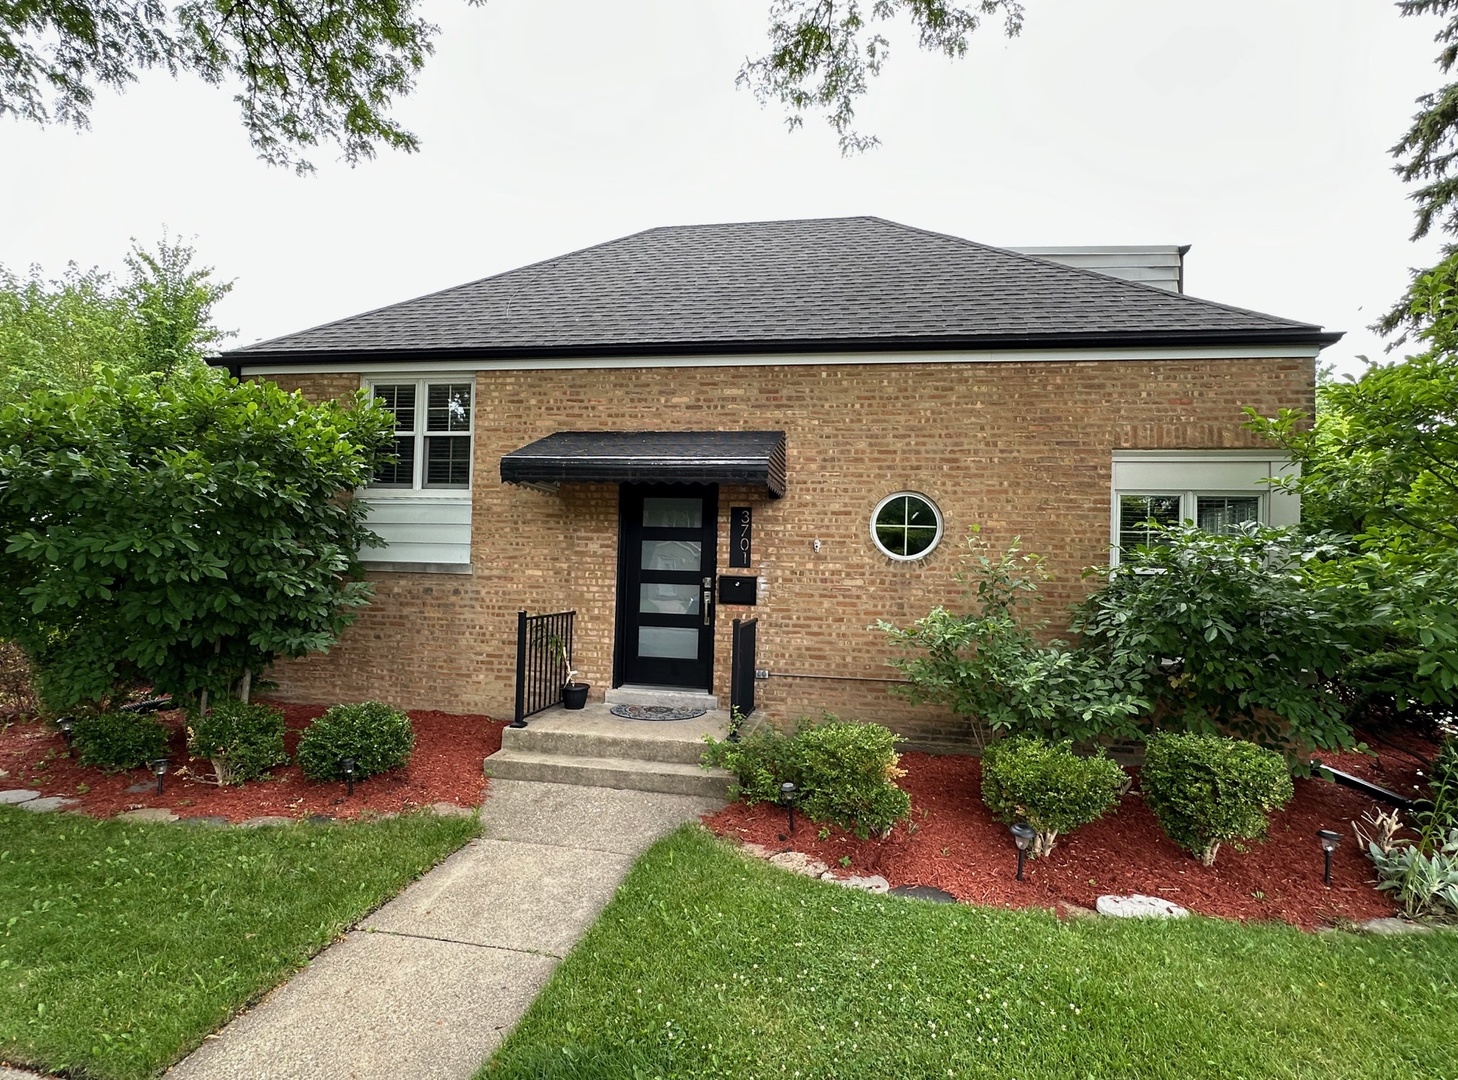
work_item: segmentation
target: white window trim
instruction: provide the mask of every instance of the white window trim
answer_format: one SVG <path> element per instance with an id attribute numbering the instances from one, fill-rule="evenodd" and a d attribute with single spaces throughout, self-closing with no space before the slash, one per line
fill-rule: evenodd
<path id="1" fill-rule="evenodd" d="M 474 473 L 476 450 L 475 418 L 478 394 L 474 374 L 466 379 L 462 372 L 441 372 L 423 374 L 415 373 L 369 376 L 362 379 L 362 386 L 373 396 L 375 385 L 416 385 L 416 453 L 411 487 L 382 487 L 371 484 L 359 489 L 362 496 L 374 501 L 393 499 L 424 499 L 470 501 L 474 486 Z M 425 463 L 426 411 L 429 385 L 443 383 L 469 383 L 472 388 L 469 428 L 465 434 L 471 444 L 466 487 L 425 487 L 422 482 Z M 457 438 L 464 433 L 452 433 Z"/>
<path id="2" fill-rule="evenodd" d="M 1197 501 L 1199 497 L 1259 498 L 1258 519 L 1262 525 L 1291 523 L 1299 519 L 1299 500 L 1293 495 L 1275 488 L 1263 479 L 1277 477 L 1293 471 L 1294 467 L 1286 456 L 1277 452 L 1257 450 L 1225 451 L 1117 451 L 1112 454 L 1113 467 L 1110 496 L 1110 566 L 1118 566 L 1120 553 L 1121 496 L 1178 495 L 1181 501 L 1180 516 L 1182 521 L 1191 522 L 1197 520 Z M 1247 487 L 1214 484 L 1192 487 L 1179 481 L 1186 477 L 1190 468 L 1214 465 L 1243 466 L 1265 477 Z M 1137 463 L 1147 471 L 1151 465 L 1170 476 L 1170 482 L 1119 487 L 1118 476 L 1120 463 Z M 1275 504 L 1279 500 L 1281 504 L 1279 516 Z"/>
<path id="3" fill-rule="evenodd" d="M 945 526 L 943 515 L 936 501 L 924 493 L 904 488 L 889 494 L 876 503 L 869 520 L 869 534 L 875 549 L 883 556 L 897 562 L 907 563 L 922 560 L 935 551 L 944 536 Z M 936 521 L 936 534 L 931 544 L 923 550 L 913 555 L 897 555 L 883 546 L 876 532 L 876 524 L 883 508 L 896 499 L 909 496 L 922 500 L 932 511 Z"/>

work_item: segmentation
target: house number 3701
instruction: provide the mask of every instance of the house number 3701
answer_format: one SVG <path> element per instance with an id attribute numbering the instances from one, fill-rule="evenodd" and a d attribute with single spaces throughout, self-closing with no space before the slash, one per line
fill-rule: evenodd
<path id="1" fill-rule="evenodd" d="M 751 562 L 752 509 L 748 507 L 732 507 L 731 512 L 730 565 L 734 568 L 750 567 Z"/>

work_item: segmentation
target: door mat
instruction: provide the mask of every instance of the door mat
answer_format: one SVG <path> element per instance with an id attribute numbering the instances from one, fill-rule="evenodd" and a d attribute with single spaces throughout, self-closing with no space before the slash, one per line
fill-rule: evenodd
<path id="1" fill-rule="evenodd" d="M 634 720 L 657 721 L 687 720 L 703 716 L 706 710 L 690 708 L 677 708 L 661 705 L 622 704 L 613 706 L 610 711 L 615 716 Z"/>

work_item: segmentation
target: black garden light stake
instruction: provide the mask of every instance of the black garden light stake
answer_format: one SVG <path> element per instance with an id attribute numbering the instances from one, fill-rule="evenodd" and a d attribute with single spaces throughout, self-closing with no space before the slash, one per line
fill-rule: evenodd
<path id="1" fill-rule="evenodd" d="M 793 782 L 785 781 L 780 788 L 782 802 L 788 809 L 788 830 L 792 835 L 795 830 L 794 815 L 794 804 L 797 792 L 796 786 Z"/>
<path id="2" fill-rule="evenodd" d="M 1331 874 L 1333 853 L 1338 847 L 1343 837 L 1340 833 L 1327 829 L 1320 829 L 1316 834 L 1320 842 L 1324 855 L 1324 884 L 1329 887 L 1332 882 Z"/>
<path id="3" fill-rule="evenodd" d="M 353 796 L 353 788 L 357 765 L 356 759 L 350 757 L 342 759 L 340 763 L 341 770 L 346 780 L 347 786 L 347 796 Z"/>
<path id="4" fill-rule="evenodd" d="M 1014 823 L 1010 828 L 1018 853 L 1016 880 L 1020 881 L 1024 879 L 1024 863 L 1026 852 L 1036 835 L 1034 828 L 1026 822 Z"/>
<path id="5" fill-rule="evenodd" d="M 164 791 L 164 777 L 167 771 L 169 761 L 165 758 L 158 758 L 152 760 L 148 763 L 151 770 L 156 777 L 157 785 L 156 793 L 160 796 Z"/>
<path id="6" fill-rule="evenodd" d="M 62 716 L 57 721 L 57 727 L 62 735 L 67 747 L 68 753 L 72 748 L 74 737 L 74 718 L 67 716 Z"/>

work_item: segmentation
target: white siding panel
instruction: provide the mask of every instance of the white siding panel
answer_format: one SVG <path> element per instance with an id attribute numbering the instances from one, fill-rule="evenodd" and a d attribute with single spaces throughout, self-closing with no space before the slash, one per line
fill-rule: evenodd
<path id="1" fill-rule="evenodd" d="M 415 563 L 469 565 L 471 549 L 471 502 L 459 497 L 443 498 L 420 496 L 390 498 L 365 496 L 369 506 L 368 525 L 386 541 L 386 547 L 366 549 L 360 557 L 367 562 Z"/>

